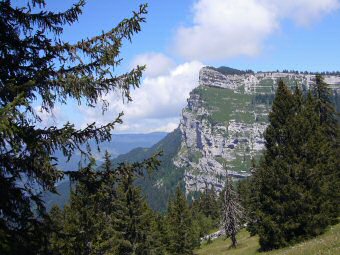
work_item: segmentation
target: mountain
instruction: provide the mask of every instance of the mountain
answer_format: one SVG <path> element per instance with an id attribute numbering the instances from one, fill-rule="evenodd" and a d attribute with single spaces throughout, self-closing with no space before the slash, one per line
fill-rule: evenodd
<path id="1" fill-rule="evenodd" d="M 224 184 L 226 169 L 233 178 L 243 178 L 250 176 L 251 158 L 258 159 L 264 147 L 264 140 L 263 135 L 268 123 L 268 116 L 279 79 L 284 80 L 293 90 L 297 84 L 306 93 L 315 82 L 315 74 L 302 74 L 294 72 L 267 72 L 255 73 L 251 71 L 242 71 L 225 67 L 216 68 L 210 67 L 205 67 L 200 70 L 198 86 L 191 92 L 186 106 L 183 110 L 179 128 L 166 137 L 175 137 L 181 141 L 171 144 L 173 153 L 165 155 L 166 159 L 161 166 L 161 170 L 147 181 L 143 179 L 139 182 L 151 205 L 155 209 L 164 209 L 167 202 L 166 198 L 173 189 L 170 184 L 177 185 L 176 180 L 183 184 L 189 199 L 193 197 L 207 186 L 214 186 L 217 191 L 221 190 Z M 340 111 L 340 75 L 325 75 L 325 80 L 333 91 L 333 98 L 337 106 L 337 110 Z M 151 151 L 136 150 L 125 155 L 121 155 L 119 159 L 129 160 L 149 156 Z M 166 153 L 168 144 L 165 140 L 160 142 L 162 148 Z"/>
<path id="2" fill-rule="evenodd" d="M 198 87 L 191 92 L 187 107 L 183 110 L 180 128 L 182 135 L 182 140 L 180 152 L 174 159 L 174 165 L 185 169 L 183 177 L 187 193 L 199 191 L 208 186 L 214 185 L 216 190 L 220 190 L 224 184 L 225 168 L 228 170 L 228 174 L 236 178 L 242 178 L 250 175 L 250 166 L 252 158 L 258 159 L 264 147 L 263 133 L 267 127 L 268 116 L 277 86 L 278 80 L 283 79 L 287 85 L 293 89 L 298 86 L 306 93 L 315 82 L 315 74 L 302 74 L 294 72 L 262 72 L 256 73 L 249 71 L 237 72 L 232 69 L 223 67 L 219 68 L 204 67 L 200 70 Z M 325 75 L 325 80 L 333 91 L 335 101 L 339 112 L 340 100 L 340 76 Z"/>
<path id="3" fill-rule="evenodd" d="M 212 67 L 204 67 L 200 71 L 197 87 L 191 92 L 186 105 L 182 112 L 182 117 L 178 129 L 170 133 L 151 148 L 137 148 L 114 159 L 114 163 L 125 161 L 134 162 L 149 157 L 160 150 L 164 152 L 160 169 L 151 175 L 137 181 L 152 208 L 160 211 L 165 210 L 169 197 L 179 183 L 183 186 L 189 199 L 193 198 L 206 187 L 214 186 L 217 191 L 221 190 L 224 184 L 226 169 L 233 178 L 244 178 L 250 175 L 251 158 L 258 159 L 264 147 L 263 133 L 267 126 L 269 113 L 279 79 L 284 80 L 293 90 L 297 84 L 306 93 L 315 82 L 315 74 L 291 72 L 261 72 L 255 73 L 249 70 L 243 71 L 227 67 L 216 68 Z M 338 113 L 340 109 L 340 76 L 340 75 L 323 75 L 333 92 L 333 97 Z"/>
<path id="4" fill-rule="evenodd" d="M 106 150 L 111 154 L 112 158 L 116 158 L 118 155 L 126 153 L 135 148 L 140 147 L 150 147 L 156 143 L 168 134 L 164 132 L 151 132 L 153 133 L 139 134 L 112 134 L 112 138 L 111 141 L 106 141 L 100 144 L 100 150 L 98 153 L 96 142 L 90 139 L 89 144 L 91 148 L 93 156 L 97 159 L 98 166 L 102 160 Z M 61 151 L 57 151 L 54 156 L 58 159 L 57 163 L 59 168 L 65 171 L 73 171 L 78 169 L 78 165 L 81 158 L 80 153 L 74 154 L 69 161 L 64 157 Z M 86 149 L 86 146 L 83 146 L 83 149 Z"/>
<path id="5" fill-rule="evenodd" d="M 134 149 L 128 153 L 119 156 L 113 160 L 113 164 L 115 165 L 121 162 L 137 162 L 150 157 L 160 151 L 164 153 L 160 158 L 161 162 L 161 166 L 153 173 L 150 176 L 146 174 L 143 178 L 137 180 L 137 183 L 142 189 L 150 206 L 155 210 L 162 211 L 166 208 L 169 197 L 174 191 L 183 178 L 184 168 L 175 166 L 173 159 L 178 155 L 181 143 L 181 131 L 177 128 L 163 139 L 150 148 L 138 148 Z"/>
<path id="6" fill-rule="evenodd" d="M 118 155 L 126 153 L 130 151 L 135 148 L 141 147 L 148 148 L 164 138 L 168 134 L 164 132 L 152 132 L 154 133 L 140 134 L 113 134 L 111 142 L 104 142 L 100 144 L 100 152 L 97 151 L 95 141 L 90 141 L 89 143 L 93 154 L 97 160 L 97 166 L 101 165 L 101 161 L 106 150 L 111 154 L 112 158 L 116 158 Z M 62 206 L 68 201 L 70 190 L 70 182 L 66 179 L 57 184 L 57 190 L 59 195 L 50 193 L 50 192 L 43 194 L 43 200 L 45 201 L 47 209 L 49 209 L 55 204 Z M 54 156 L 58 158 L 58 168 L 66 171 L 70 171 L 78 169 L 78 164 L 81 159 L 80 154 L 75 154 L 67 163 L 67 160 L 60 151 L 57 151 Z"/>

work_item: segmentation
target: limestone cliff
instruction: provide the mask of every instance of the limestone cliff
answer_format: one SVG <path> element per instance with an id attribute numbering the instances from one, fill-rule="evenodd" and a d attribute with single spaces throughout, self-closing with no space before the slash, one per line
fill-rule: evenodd
<path id="1" fill-rule="evenodd" d="M 186 191 L 191 192 L 202 190 L 207 186 L 214 185 L 218 191 L 223 187 L 225 172 L 224 168 L 228 168 L 228 173 L 237 179 L 250 175 L 251 158 L 258 158 L 264 146 L 263 133 L 267 125 L 267 118 L 279 79 L 283 80 L 291 87 L 299 86 L 306 92 L 315 81 L 315 75 L 277 72 L 263 72 L 259 73 L 247 72 L 239 74 L 229 74 L 220 69 L 205 67 L 200 70 L 198 87 L 191 91 L 187 106 L 183 109 L 180 129 L 182 137 L 180 150 L 174 160 L 175 165 L 184 169 L 184 180 Z M 337 95 L 340 94 L 340 76 L 325 76 L 326 81 Z"/>

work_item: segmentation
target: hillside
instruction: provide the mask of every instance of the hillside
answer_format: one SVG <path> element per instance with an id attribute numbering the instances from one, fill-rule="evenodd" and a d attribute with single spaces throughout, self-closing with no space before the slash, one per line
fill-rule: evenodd
<path id="1" fill-rule="evenodd" d="M 114 166 L 122 162 L 137 162 L 150 157 L 160 151 L 163 151 L 163 156 L 160 158 L 161 162 L 161 167 L 150 176 L 146 175 L 144 177 L 137 180 L 137 184 L 141 187 L 151 207 L 156 210 L 161 211 L 166 208 L 168 199 L 170 195 L 176 188 L 181 179 L 182 181 L 184 170 L 174 166 L 173 159 L 177 154 L 180 147 L 181 139 L 181 135 L 179 129 L 177 129 L 168 134 L 158 142 L 149 148 L 143 147 L 134 148 L 127 153 L 121 155 L 112 160 Z M 57 190 L 59 195 L 51 193 L 44 194 L 43 198 L 46 204 L 48 210 L 55 204 L 63 207 L 69 198 L 70 188 L 70 182 L 66 180 L 57 185 Z M 153 134 L 148 143 L 143 142 L 147 146 L 149 142 L 155 140 Z M 136 143 L 130 143 L 132 144 L 136 144 L 141 141 L 137 139 Z M 138 138 L 138 135 L 132 135 L 132 137 Z M 166 133 L 158 133 L 162 135 Z"/>
<path id="2" fill-rule="evenodd" d="M 162 211 L 166 208 L 170 194 L 172 194 L 183 177 L 184 169 L 178 168 L 173 164 L 173 158 L 177 155 L 181 142 L 181 134 L 179 129 L 176 129 L 159 142 L 154 145 L 150 148 L 138 148 L 134 149 L 128 153 L 117 157 L 113 162 L 115 164 L 122 162 L 136 162 L 147 158 L 160 151 L 163 151 L 163 156 L 160 158 L 161 162 L 161 167 L 149 176 L 147 174 L 144 178 L 138 179 L 136 184 L 140 186 L 148 201 L 150 206 L 155 210 Z"/>
<path id="3" fill-rule="evenodd" d="M 138 147 L 150 147 L 165 137 L 168 134 L 164 132 L 151 132 L 153 133 L 139 134 L 113 134 L 111 141 L 106 141 L 100 144 L 100 152 L 98 152 L 96 143 L 93 139 L 89 141 L 89 145 L 91 148 L 93 155 L 97 160 L 99 165 L 106 150 L 111 154 L 112 158 L 116 158 L 117 156 L 122 154 L 127 153 L 131 150 Z M 65 171 L 73 171 L 78 169 L 78 164 L 81 158 L 79 153 L 72 156 L 68 162 L 64 156 L 61 151 L 57 151 L 54 156 L 58 159 L 57 163 L 59 168 Z"/>
<path id="4" fill-rule="evenodd" d="M 111 142 L 105 142 L 100 145 L 100 153 L 96 151 L 95 141 L 91 141 L 89 142 L 92 149 L 97 160 L 97 166 L 100 166 L 102 158 L 106 150 L 111 154 L 112 158 L 116 158 L 118 155 L 122 154 L 127 153 L 133 149 L 139 147 L 148 148 L 152 146 L 156 143 L 163 139 L 168 133 L 162 132 L 152 132 L 154 133 L 140 134 L 113 134 Z M 68 180 L 62 180 L 57 186 L 57 191 L 59 195 L 48 192 L 43 194 L 43 200 L 45 201 L 46 207 L 48 210 L 55 204 L 63 207 L 69 198 L 70 188 L 70 184 Z M 55 155 L 58 159 L 58 167 L 66 171 L 72 171 L 78 168 L 78 164 L 81 158 L 80 155 L 74 155 L 67 163 L 67 159 L 63 156 L 61 152 L 57 152 Z"/>
<path id="5" fill-rule="evenodd" d="M 254 254 L 263 255 L 317 255 L 315 254 L 322 255 L 320 254 L 335 255 L 340 254 L 340 224 L 338 224 L 329 228 L 324 234 L 317 237 L 313 239 L 300 243 L 293 246 L 281 249 L 268 252 L 258 252 L 259 246 L 257 237 L 250 237 L 248 232 L 243 230 L 239 233 L 238 238 L 239 246 L 235 249 L 229 248 L 231 243 L 229 239 L 225 240 L 221 238 L 213 240 L 211 244 L 202 244 L 201 248 L 196 250 L 194 254 L 199 255 L 256 255 Z"/>

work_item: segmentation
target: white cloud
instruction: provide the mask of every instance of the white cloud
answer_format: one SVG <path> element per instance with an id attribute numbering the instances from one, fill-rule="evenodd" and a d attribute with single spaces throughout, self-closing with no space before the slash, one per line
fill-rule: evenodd
<path id="1" fill-rule="evenodd" d="M 219 60 L 241 55 L 253 56 L 259 53 L 266 39 L 280 27 L 280 22 L 285 19 L 291 19 L 301 25 L 307 25 L 339 8 L 339 0 L 333 0 L 236 0 L 198 0 L 193 7 L 193 25 L 188 27 L 180 27 L 176 34 L 174 45 L 175 50 L 186 59 L 190 60 L 195 59 L 202 61 L 207 60 Z"/>
<path id="2" fill-rule="evenodd" d="M 330 13 L 339 9 L 340 5 L 339 0 L 283 0 L 260 0 L 266 7 L 277 14 L 277 18 L 286 18 L 291 19 L 297 23 L 297 24 L 305 26 L 317 21 L 326 15 Z"/>
<path id="3" fill-rule="evenodd" d="M 148 53 L 144 54 L 141 54 L 136 56 L 132 62 L 130 66 L 132 68 L 136 66 L 137 65 L 146 65 L 146 71 L 145 69 L 144 75 L 150 77 L 154 77 L 168 73 L 170 69 L 174 67 L 175 63 L 168 57 L 161 53 Z"/>
<path id="4" fill-rule="evenodd" d="M 153 119 L 144 119 L 141 121 L 137 121 L 133 122 L 133 119 L 129 120 L 119 127 L 117 125 L 117 131 L 123 133 L 140 133 L 161 132 L 170 132 L 177 128 L 179 124 L 179 117 L 173 117 L 175 118 Z"/>
<path id="5" fill-rule="evenodd" d="M 84 116 L 86 123 L 96 122 L 102 124 L 112 121 L 115 116 L 122 110 L 125 114 L 123 118 L 124 124 L 116 126 L 118 131 L 127 132 L 142 132 L 165 131 L 171 131 L 178 126 L 181 113 L 181 111 L 186 104 L 186 100 L 189 96 L 189 92 L 198 85 L 198 77 L 200 68 L 203 66 L 201 62 L 192 61 L 173 67 L 168 73 L 154 77 L 146 76 L 139 89 L 134 90 L 131 94 L 133 102 L 125 104 L 118 98 L 116 94 L 109 94 L 103 98 L 109 102 L 109 107 L 104 116 L 100 115 L 100 109 L 96 108 L 78 107 Z"/>

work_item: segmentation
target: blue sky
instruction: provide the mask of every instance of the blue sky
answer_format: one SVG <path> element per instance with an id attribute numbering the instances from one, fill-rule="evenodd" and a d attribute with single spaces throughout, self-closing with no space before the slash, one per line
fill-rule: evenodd
<path id="1" fill-rule="evenodd" d="M 76 121 L 79 126 L 95 121 L 101 125 L 112 119 L 121 110 L 125 111 L 124 124 L 116 128 L 118 132 L 132 133 L 158 131 L 170 131 L 178 125 L 181 111 L 185 105 L 188 94 L 197 84 L 199 69 L 205 65 L 219 66 L 223 65 L 241 69 L 266 70 L 287 69 L 315 71 L 327 71 L 340 70 L 339 60 L 340 56 L 340 0 L 334 0 L 204 0 L 177 0 L 169 1 L 149 0 L 147 21 L 142 27 L 142 31 L 133 38 L 132 44 L 125 42 L 121 55 L 125 60 L 118 71 L 125 71 L 137 64 L 147 64 L 148 69 L 144 75 L 141 88 L 133 92 L 134 102 L 124 105 L 115 94 L 105 96 L 110 102 L 110 108 L 104 116 L 100 115 L 99 108 L 89 109 L 70 103 L 66 106 L 57 106 L 51 119 L 47 114 L 42 114 L 45 125 L 53 124 L 62 125 L 66 120 Z M 65 29 L 63 39 L 73 42 L 85 37 L 89 37 L 110 29 L 122 19 L 129 16 L 144 1 L 104 0 L 88 1 L 81 17 L 77 23 Z M 63 10 L 76 1 L 47 1 L 47 7 L 53 10 Z"/>

